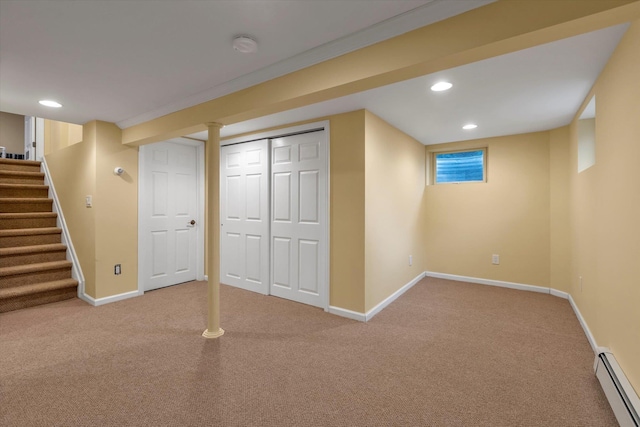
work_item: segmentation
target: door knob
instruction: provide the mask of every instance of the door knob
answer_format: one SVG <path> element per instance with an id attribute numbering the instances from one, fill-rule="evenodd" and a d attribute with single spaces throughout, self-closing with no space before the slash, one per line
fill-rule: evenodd
<path id="1" fill-rule="evenodd" d="M 195 225 L 196 223 L 196 221 L 195 220 L 191 220 L 189 224 L 191 225 Z"/>

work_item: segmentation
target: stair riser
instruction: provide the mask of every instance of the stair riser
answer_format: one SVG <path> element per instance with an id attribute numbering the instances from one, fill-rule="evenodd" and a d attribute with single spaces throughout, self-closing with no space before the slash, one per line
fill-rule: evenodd
<path id="1" fill-rule="evenodd" d="M 0 313 L 3 313 L 24 308 L 71 299 L 77 297 L 77 287 L 57 290 L 7 299 L 5 300 L 0 300 Z"/>
<path id="2" fill-rule="evenodd" d="M 15 163 L 2 163 L 0 166 L 0 170 L 16 171 L 29 172 L 40 172 L 40 166 L 38 165 L 23 164 Z"/>
<path id="3" fill-rule="evenodd" d="M 36 188 L 0 188 L 0 198 L 6 197 L 9 198 L 48 198 L 48 189 Z"/>
<path id="4" fill-rule="evenodd" d="M 67 268 L 41 271 L 15 275 L 7 276 L 0 278 L 0 288 L 9 288 L 11 287 L 28 285 L 64 279 L 71 278 L 71 267 Z"/>
<path id="5" fill-rule="evenodd" d="M 61 233 L 56 233 L 54 234 L 35 235 L 19 236 L 6 236 L 0 237 L 0 248 L 19 247 L 37 245 L 52 244 L 61 243 Z"/>
<path id="6" fill-rule="evenodd" d="M 4 175 L 0 175 L 0 184 L 24 184 L 39 185 L 43 185 L 44 181 L 43 177 L 20 177 Z"/>
<path id="7" fill-rule="evenodd" d="M 61 261 L 66 260 L 66 250 L 59 250 L 61 251 L 41 252 L 24 254 L 8 255 L 0 258 L 0 268 L 31 264 L 55 261 Z"/>
<path id="8" fill-rule="evenodd" d="M 18 218 L 0 219 L 0 230 L 16 229 L 29 228 L 40 228 L 57 227 L 57 217 L 47 217 L 45 218 Z"/>
<path id="9" fill-rule="evenodd" d="M 32 202 L 28 203 L 22 202 L 11 202 L 3 203 L 0 207 L 0 213 L 18 213 L 41 212 L 52 212 L 52 200 L 48 199 L 44 199 L 36 203 Z"/>

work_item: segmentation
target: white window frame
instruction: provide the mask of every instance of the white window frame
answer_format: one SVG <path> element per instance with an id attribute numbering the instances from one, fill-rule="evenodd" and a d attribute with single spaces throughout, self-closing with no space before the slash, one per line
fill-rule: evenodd
<path id="1" fill-rule="evenodd" d="M 429 171 L 428 184 L 435 185 L 458 184 L 468 184 L 487 183 L 488 147 L 484 146 L 482 147 L 477 147 L 452 150 L 437 150 L 429 151 L 429 162 L 428 160 Z M 442 154 L 451 154 L 469 152 L 473 152 L 476 151 L 483 151 L 483 180 L 466 181 L 444 182 L 436 182 L 437 172 L 437 165 L 436 156 Z"/>

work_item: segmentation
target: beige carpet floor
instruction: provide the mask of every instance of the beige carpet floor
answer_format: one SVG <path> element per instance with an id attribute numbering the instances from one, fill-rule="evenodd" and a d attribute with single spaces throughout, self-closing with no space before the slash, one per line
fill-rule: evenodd
<path id="1" fill-rule="evenodd" d="M 366 324 L 331 315 L 312 307 L 223 286 L 221 291 L 222 325 L 227 333 L 218 341 L 201 338 L 206 318 L 206 284 L 194 282 L 147 293 L 143 296 L 95 308 L 75 299 L 0 315 L 0 426 L 613 426 L 617 424 L 592 370 L 594 356 L 568 301 L 548 295 L 426 278 Z"/>

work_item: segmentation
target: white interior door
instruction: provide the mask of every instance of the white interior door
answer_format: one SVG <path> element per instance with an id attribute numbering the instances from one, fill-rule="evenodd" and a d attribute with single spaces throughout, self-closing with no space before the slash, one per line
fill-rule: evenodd
<path id="1" fill-rule="evenodd" d="M 327 158 L 325 149 L 326 139 L 325 130 L 273 139 L 271 143 L 271 277 L 270 293 L 273 295 L 324 308 L 328 292 L 326 232 L 327 220 Z"/>
<path id="2" fill-rule="evenodd" d="M 25 122 L 24 130 L 25 128 L 24 150 L 25 160 L 42 160 L 44 153 L 44 119 L 30 116 L 25 116 Z"/>
<path id="3" fill-rule="evenodd" d="M 198 168 L 197 147 L 169 142 L 161 142 L 141 147 L 141 192 L 140 218 L 142 254 L 141 264 L 143 289 L 146 291 L 197 279 L 197 229 L 201 227 L 198 208 Z"/>
<path id="4" fill-rule="evenodd" d="M 268 139 L 221 147 L 221 187 L 220 191 L 221 207 L 221 250 L 220 279 L 222 283 L 257 292 L 268 294 L 269 274 L 269 207 Z"/>

